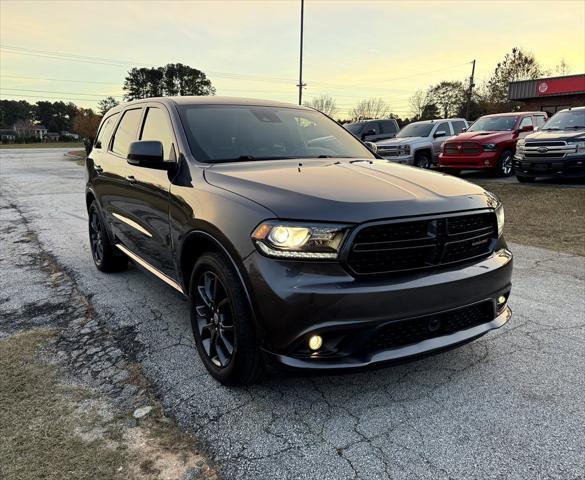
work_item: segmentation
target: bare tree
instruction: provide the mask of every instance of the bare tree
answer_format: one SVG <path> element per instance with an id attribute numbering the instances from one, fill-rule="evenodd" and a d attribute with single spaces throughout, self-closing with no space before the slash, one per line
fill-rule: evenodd
<path id="1" fill-rule="evenodd" d="M 304 105 L 315 109 L 331 117 L 332 117 L 336 114 L 338 110 L 335 99 L 328 95 L 323 95 L 314 98 L 309 101 L 305 101 Z"/>
<path id="2" fill-rule="evenodd" d="M 563 76 L 564 75 L 568 75 L 570 72 L 570 67 L 563 57 L 555 68 L 555 72 L 559 75 Z"/>
<path id="3" fill-rule="evenodd" d="M 419 90 L 409 98 L 410 112 L 414 119 L 419 120 L 427 120 L 435 118 L 438 116 L 438 111 L 437 107 L 429 90 L 425 91 Z"/>
<path id="4" fill-rule="evenodd" d="M 390 114 L 390 106 L 381 98 L 362 99 L 349 113 L 352 120 L 376 119 L 388 117 Z"/>

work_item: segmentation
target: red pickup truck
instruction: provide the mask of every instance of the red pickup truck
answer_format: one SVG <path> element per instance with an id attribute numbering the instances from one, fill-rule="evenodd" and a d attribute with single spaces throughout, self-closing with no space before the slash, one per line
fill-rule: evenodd
<path id="1" fill-rule="evenodd" d="M 510 176 L 513 172 L 513 161 L 517 140 L 527 135 L 535 129 L 542 126 L 548 118 L 545 112 L 515 112 L 510 113 L 487 115 L 480 118 L 466 131 L 450 139 L 444 143 L 442 152 L 439 157 L 439 166 L 441 170 L 456 175 L 462 170 L 472 169 L 477 170 L 486 170 L 498 176 Z"/>

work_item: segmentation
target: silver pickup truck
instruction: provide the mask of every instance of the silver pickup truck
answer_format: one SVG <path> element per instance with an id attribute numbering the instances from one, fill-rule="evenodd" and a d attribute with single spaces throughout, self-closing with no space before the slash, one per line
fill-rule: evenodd
<path id="1" fill-rule="evenodd" d="M 423 168 L 429 168 L 435 163 L 441 151 L 442 144 L 448 139 L 462 132 L 469 127 L 467 120 L 460 118 L 442 119 L 414 122 L 407 125 L 400 130 L 394 139 L 376 141 L 377 153 L 385 159 L 400 163 L 417 166 Z"/>

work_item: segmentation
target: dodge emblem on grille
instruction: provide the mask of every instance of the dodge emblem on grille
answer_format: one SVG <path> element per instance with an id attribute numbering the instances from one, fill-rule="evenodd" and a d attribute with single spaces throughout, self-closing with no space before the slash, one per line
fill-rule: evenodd
<path id="1" fill-rule="evenodd" d="M 542 147 L 538 147 L 537 152 L 540 153 L 544 153 L 548 152 L 548 148 L 544 146 L 540 146 Z"/>

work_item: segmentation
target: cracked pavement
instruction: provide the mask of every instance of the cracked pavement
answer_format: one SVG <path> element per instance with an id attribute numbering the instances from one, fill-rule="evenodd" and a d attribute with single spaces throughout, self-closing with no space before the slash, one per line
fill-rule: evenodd
<path id="1" fill-rule="evenodd" d="M 271 374 L 262 384 L 245 388 L 226 388 L 209 377 L 199 359 L 193 344 L 186 301 L 159 280 L 133 267 L 121 274 L 107 275 L 97 271 L 92 263 L 87 238 L 83 169 L 74 159 L 64 157 L 64 149 L 37 150 L 0 150 L 0 194 L 18 207 L 44 248 L 65 267 L 102 320 L 117 328 L 132 328 L 142 349 L 137 357 L 167 412 L 185 430 L 193 433 L 214 461 L 221 476 L 227 479 L 286 479 L 473 478 L 490 479 L 585 478 L 585 258 L 519 245 L 510 245 L 516 258 L 513 289 L 510 304 L 515 314 L 508 325 L 458 349 L 402 365 L 353 374 L 318 376 Z M 26 279 L 16 278 L 23 288 L 27 288 Z M 2 293 L 2 301 L 18 302 Z"/>

